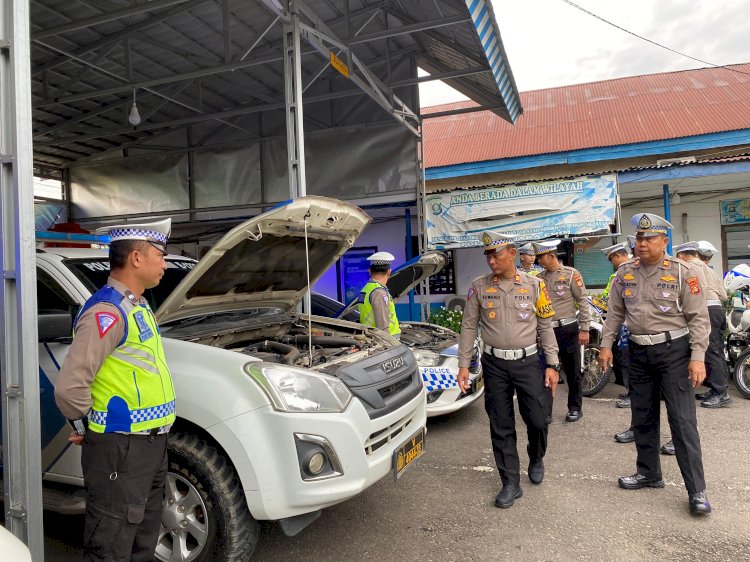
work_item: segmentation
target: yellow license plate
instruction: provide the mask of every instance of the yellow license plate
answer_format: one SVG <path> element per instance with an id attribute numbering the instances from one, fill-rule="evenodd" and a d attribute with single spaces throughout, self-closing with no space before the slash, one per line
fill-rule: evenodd
<path id="1" fill-rule="evenodd" d="M 392 460 L 394 480 L 398 480 L 405 470 L 409 467 L 424 453 L 425 429 L 422 428 L 412 436 L 400 447 L 393 453 L 393 462 Z"/>

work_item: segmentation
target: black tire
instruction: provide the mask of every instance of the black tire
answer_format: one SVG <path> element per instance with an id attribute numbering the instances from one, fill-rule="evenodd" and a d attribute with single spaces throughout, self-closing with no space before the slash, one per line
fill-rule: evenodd
<path id="1" fill-rule="evenodd" d="M 599 349 L 596 347 L 589 347 L 585 349 L 584 358 L 584 364 L 581 379 L 582 396 L 589 397 L 594 396 L 603 390 L 610 380 L 612 369 L 603 372 L 599 365 L 598 360 Z"/>
<path id="2" fill-rule="evenodd" d="M 733 374 L 736 387 L 743 397 L 750 400 L 750 349 L 747 349 L 738 357 L 735 363 Z"/>
<path id="3" fill-rule="evenodd" d="M 250 516 L 243 490 L 233 467 L 214 447 L 192 435 L 180 433 L 169 435 L 168 456 L 169 468 L 165 490 L 164 513 L 156 551 L 156 558 L 163 561 L 182 560 L 186 562 L 243 562 L 249 560 L 257 544 L 260 534 L 260 524 Z M 175 553 L 175 545 L 182 553 Z"/>

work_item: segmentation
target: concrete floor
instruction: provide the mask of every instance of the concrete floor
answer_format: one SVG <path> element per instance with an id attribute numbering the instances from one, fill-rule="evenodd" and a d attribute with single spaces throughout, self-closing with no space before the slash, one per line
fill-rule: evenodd
<path id="1" fill-rule="evenodd" d="M 320 518 L 296 537 L 286 538 L 274 524 L 265 525 L 254 559 L 259 561 L 392 560 L 452 561 L 459 560 L 687 560 L 715 561 L 746 560 L 750 557 L 750 403 L 731 389 L 734 401 L 731 407 L 718 410 L 698 409 L 709 498 L 715 512 L 702 520 L 689 516 L 685 489 L 674 457 L 662 457 L 666 488 L 627 491 L 617 488 L 617 476 L 635 472 L 635 446 L 613 442 L 612 435 L 629 426 L 629 410 L 615 409 L 614 400 L 622 388 L 611 384 L 598 396 L 584 401 L 584 419 L 574 424 L 564 423 L 566 386 L 560 387 L 555 406 L 555 422 L 551 425 L 544 483 L 535 487 L 526 478 L 525 430 L 519 416 L 523 495 L 511 509 L 501 510 L 492 505 L 500 484 L 491 454 L 486 415 L 481 400 L 460 413 L 429 421 L 425 455 L 397 482 L 386 478 L 358 497 L 324 511 Z M 82 518 L 46 515 L 46 560 L 56 561 L 80 560 Z M 670 438 L 664 412 L 662 418 L 662 440 Z"/>

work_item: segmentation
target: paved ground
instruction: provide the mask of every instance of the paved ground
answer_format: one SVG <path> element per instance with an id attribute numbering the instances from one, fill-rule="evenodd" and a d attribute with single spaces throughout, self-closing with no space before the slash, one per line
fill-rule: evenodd
<path id="1" fill-rule="evenodd" d="M 492 503 L 500 485 L 491 454 L 486 418 L 481 401 L 457 414 L 428 422 L 427 452 L 398 483 L 387 478 L 358 497 L 324 511 L 320 518 L 295 538 L 286 538 L 275 525 L 265 525 L 255 558 L 260 561 L 393 560 L 447 561 L 460 560 L 691 560 L 712 561 L 747 560 L 750 552 L 750 402 L 733 393 L 733 406 L 716 411 L 698 408 L 709 496 L 715 512 L 706 519 L 695 519 L 688 514 L 686 493 L 674 457 L 662 457 L 666 487 L 662 490 L 625 491 L 617 488 L 616 476 L 634 473 L 634 446 L 615 443 L 611 436 L 629 425 L 629 410 L 617 410 L 612 402 L 621 388 L 610 384 L 596 399 L 585 399 L 583 420 L 573 424 L 564 423 L 566 387 L 560 387 L 546 460 L 547 472 L 543 485 L 535 486 L 522 474 L 523 497 L 509 510 L 496 509 Z M 82 519 L 46 516 L 47 561 L 80 560 Z M 668 428 L 663 414 L 662 436 L 668 440 Z M 525 447 L 521 445 L 522 468 L 526 467 Z M 526 432 L 519 426 L 522 444 Z"/>

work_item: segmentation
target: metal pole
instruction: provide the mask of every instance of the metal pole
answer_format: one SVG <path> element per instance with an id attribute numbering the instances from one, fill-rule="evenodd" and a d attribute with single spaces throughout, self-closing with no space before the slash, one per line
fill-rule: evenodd
<path id="1" fill-rule="evenodd" d="M 301 67 L 299 15 L 295 0 L 288 0 L 289 20 L 283 23 L 284 52 L 285 103 L 288 159 L 289 194 L 292 199 L 306 195 L 303 113 Z"/>
<path id="2" fill-rule="evenodd" d="M 668 184 L 663 184 L 663 196 L 664 214 L 664 218 L 669 222 L 671 222 L 670 196 Z M 672 253 L 672 229 L 668 229 L 667 233 L 669 239 L 667 248 L 667 252 L 670 256 Z"/>
<path id="3" fill-rule="evenodd" d="M 44 556 L 41 481 L 41 452 L 38 349 L 33 193 L 32 110 L 30 85 L 29 0 L 4 0 L 0 5 L 0 234 L 0 262 L 2 266 L 2 279 L 0 283 L 0 390 L 2 402 L 2 428 L 5 523 L 9 530 L 27 544 L 34 561 L 43 561 Z"/>
<path id="4" fill-rule="evenodd" d="M 405 254 L 407 262 L 412 259 L 412 246 L 411 211 L 408 207 L 405 210 Z M 409 302 L 409 315 L 408 319 L 412 321 L 414 300 L 414 291 L 413 289 L 408 292 Z"/>

